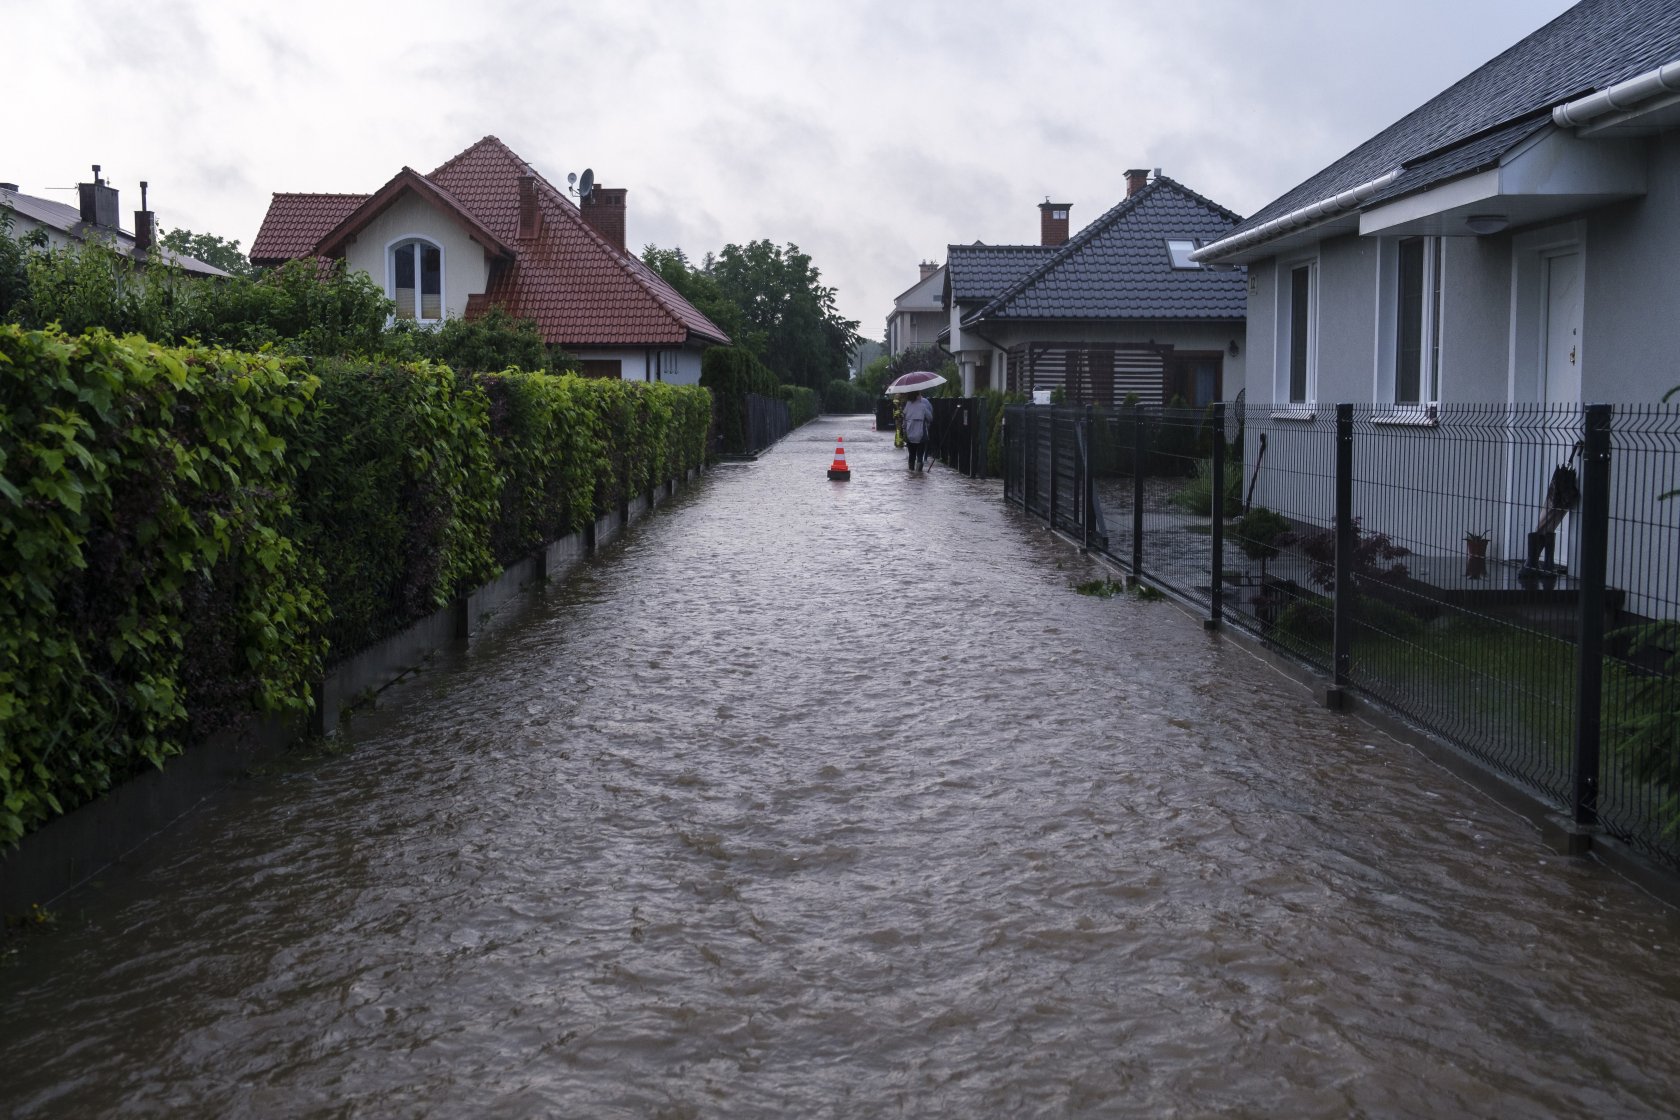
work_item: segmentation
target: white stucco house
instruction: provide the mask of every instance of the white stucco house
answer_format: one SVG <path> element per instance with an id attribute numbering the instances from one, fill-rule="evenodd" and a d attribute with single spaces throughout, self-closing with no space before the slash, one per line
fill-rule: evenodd
<path id="1" fill-rule="evenodd" d="M 1680 255 L 1680 6 L 1664 0 L 1584 0 L 1191 255 L 1202 264 L 1247 266 L 1247 394 L 1249 402 L 1272 402 L 1274 454 L 1298 455 L 1301 465 L 1329 454 L 1328 444 L 1301 436 L 1298 449 L 1283 448 L 1293 426 L 1304 433 L 1335 403 L 1354 403 L 1386 439 L 1441 447 L 1427 498 L 1398 511 L 1389 529 L 1421 551 L 1453 549 L 1467 528 L 1493 530 L 1496 556 L 1523 557 L 1547 477 L 1579 437 L 1581 405 L 1596 403 L 1650 408 L 1680 381 L 1680 316 L 1675 313 L 1673 272 Z M 1644 517 L 1673 520 L 1650 496 L 1673 481 L 1637 477 L 1626 447 L 1616 478 L 1616 501 L 1639 502 Z M 1611 539 L 1610 579 L 1638 596 L 1641 547 Z M 1257 502 L 1283 509 L 1302 505 L 1286 472 L 1261 472 Z M 1489 409 L 1487 440 L 1447 438 L 1479 406 Z M 1564 523 L 1557 558 L 1567 568 L 1574 544 Z M 1540 435 L 1511 435 L 1519 427 L 1540 429 Z"/>
<path id="2" fill-rule="evenodd" d="M 920 265 L 920 279 L 894 299 L 894 309 L 886 319 L 886 342 L 889 355 L 895 356 L 910 349 L 938 345 L 945 318 L 942 297 L 945 278 L 945 266 L 924 260 Z"/>
<path id="3" fill-rule="evenodd" d="M 494 307 L 535 323 L 545 340 L 578 358 L 586 376 L 698 384 L 703 350 L 730 342 L 728 336 L 625 247 L 626 189 L 596 186 L 576 204 L 494 136 L 487 136 L 426 175 L 405 167 L 373 194 L 275 193 L 249 256 L 255 265 L 275 265 L 298 257 L 337 260 L 372 277 L 395 303 L 395 317 L 427 324 L 480 315 Z"/>

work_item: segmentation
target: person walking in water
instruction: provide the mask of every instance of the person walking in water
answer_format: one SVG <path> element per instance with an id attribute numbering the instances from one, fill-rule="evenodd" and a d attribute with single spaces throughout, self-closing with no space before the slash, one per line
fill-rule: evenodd
<path id="1" fill-rule="evenodd" d="M 908 470 L 913 471 L 925 470 L 926 455 L 933 417 L 932 405 L 918 392 L 911 392 L 903 410 L 903 431 L 909 450 Z"/>

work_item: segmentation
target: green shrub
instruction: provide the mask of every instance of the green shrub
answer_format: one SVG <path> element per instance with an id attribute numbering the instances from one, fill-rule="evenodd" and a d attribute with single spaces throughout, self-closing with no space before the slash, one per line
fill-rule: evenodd
<path id="1" fill-rule="evenodd" d="M 298 480 L 304 542 L 321 563 L 332 617 L 328 630 L 334 662 L 430 613 L 497 571 L 489 543 L 501 486 L 491 448 L 486 393 L 442 365 L 328 359 L 313 363 L 321 384 L 316 407 L 306 414 L 302 437 L 313 458 Z"/>
<path id="2" fill-rule="evenodd" d="M 1211 459 L 1202 459 L 1195 463 L 1189 482 L 1173 495 L 1173 502 L 1181 508 L 1195 515 L 1211 517 L 1213 504 L 1213 464 Z M 1223 507 L 1226 516 L 1231 516 L 1241 511 L 1243 474 L 1241 461 L 1227 460 L 1224 466 L 1225 480 Z"/>
<path id="3" fill-rule="evenodd" d="M 852 381 L 841 379 L 836 379 L 829 382 L 824 391 L 822 405 L 824 411 L 831 413 L 874 413 L 874 397 Z"/>
<path id="4" fill-rule="evenodd" d="M 13 842 L 25 831 L 180 751 L 183 742 L 242 722 L 255 712 L 304 711 L 321 658 L 319 573 L 295 540 L 294 473 L 309 452 L 298 446 L 298 426 L 317 384 L 278 358 L 199 348 L 171 349 L 97 330 L 74 338 L 57 331 L 29 332 L 0 326 L 0 664 L 0 842 Z"/>
<path id="5" fill-rule="evenodd" d="M 790 405 L 790 427 L 798 427 L 816 418 L 820 411 L 818 395 L 812 390 L 803 386 L 782 385 L 776 394 Z"/>
<path id="6" fill-rule="evenodd" d="M 715 430 L 723 450 L 737 453 L 747 450 L 746 396 L 750 393 L 774 397 L 780 387 L 775 376 L 748 348 L 738 347 L 711 347 L 703 353 L 700 385 L 711 391 L 715 416 Z"/>

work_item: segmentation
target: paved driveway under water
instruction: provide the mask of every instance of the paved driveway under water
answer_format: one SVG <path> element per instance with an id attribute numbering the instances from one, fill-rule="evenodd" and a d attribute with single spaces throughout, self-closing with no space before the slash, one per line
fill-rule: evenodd
<path id="1" fill-rule="evenodd" d="M 1674 913 L 1601 868 L 1548 855 L 1527 825 L 1358 719 L 1325 711 L 1236 642 L 1209 635 L 1171 603 L 1078 596 L 1069 584 L 1097 575 L 1076 552 L 1004 506 L 998 485 L 935 468 L 916 478 L 865 418 L 828 419 L 799 430 L 757 463 L 718 468 L 577 574 L 360 717 L 332 751 L 294 757 L 208 805 L 100 882 L 61 901 L 58 927 L 18 941 L 0 966 L 0 1108 L 14 1116 L 979 1117 L 1051 1116 L 1528 1117 L 1673 1115 L 1680 1086 L 1680 931 Z M 854 478 L 824 478 L 841 432 Z"/>

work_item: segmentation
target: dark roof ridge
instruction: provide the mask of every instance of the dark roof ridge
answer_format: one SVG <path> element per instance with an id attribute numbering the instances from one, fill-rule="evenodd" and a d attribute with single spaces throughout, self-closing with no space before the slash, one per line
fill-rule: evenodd
<path id="1" fill-rule="evenodd" d="M 1107 211 L 1094 220 L 1066 243 L 1051 257 L 1031 270 L 1009 287 L 962 320 L 965 324 L 979 321 L 1010 303 L 1035 284 L 1055 271 L 1092 241 L 1134 212 L 1146 202 L 1168 190 L 1210 212 L 1216 217 L 1234 224 L 1242 221 L 1241 216 L 1183 185 L 1171 177 L 1158 174 L 1142 188 L 1124 197 Z"/>
<path id="2" fill-rule="evenodd" d="M 1163 178 L 1157 177 L 1140 190 L 1126 196 L 1061 246 L 1055 254 L 1034 268 L 975 312 L 965 318 L 964 322 L 976 321 L 1014 297 L 1052 270 L 1124 214 L 1132 211 L 1144 199 L 1155 193 Z"/>
<path id="3" fill-rule="evenodd" d="M 1538 121 L 1542 118 L 1550 120 L 1553 108 L 1550 104 L 1490 125 L 1463 137 L 1427 151 L 1421 152 L 1399 164 L 1400 169 L 1413 168 L 1474 144 L 1528 121 Z"/>
<path id="4" fill-rule="evenodd" d="M 1060 246 L 1047 246 L 1037 243 L 1003 244 L 991 244 L 979 242 L 972 243 L 953 243 L 947 245 L 948 254 L 951 250 L 1021 251 L 1026 250 L 1055 249 Z"/>

